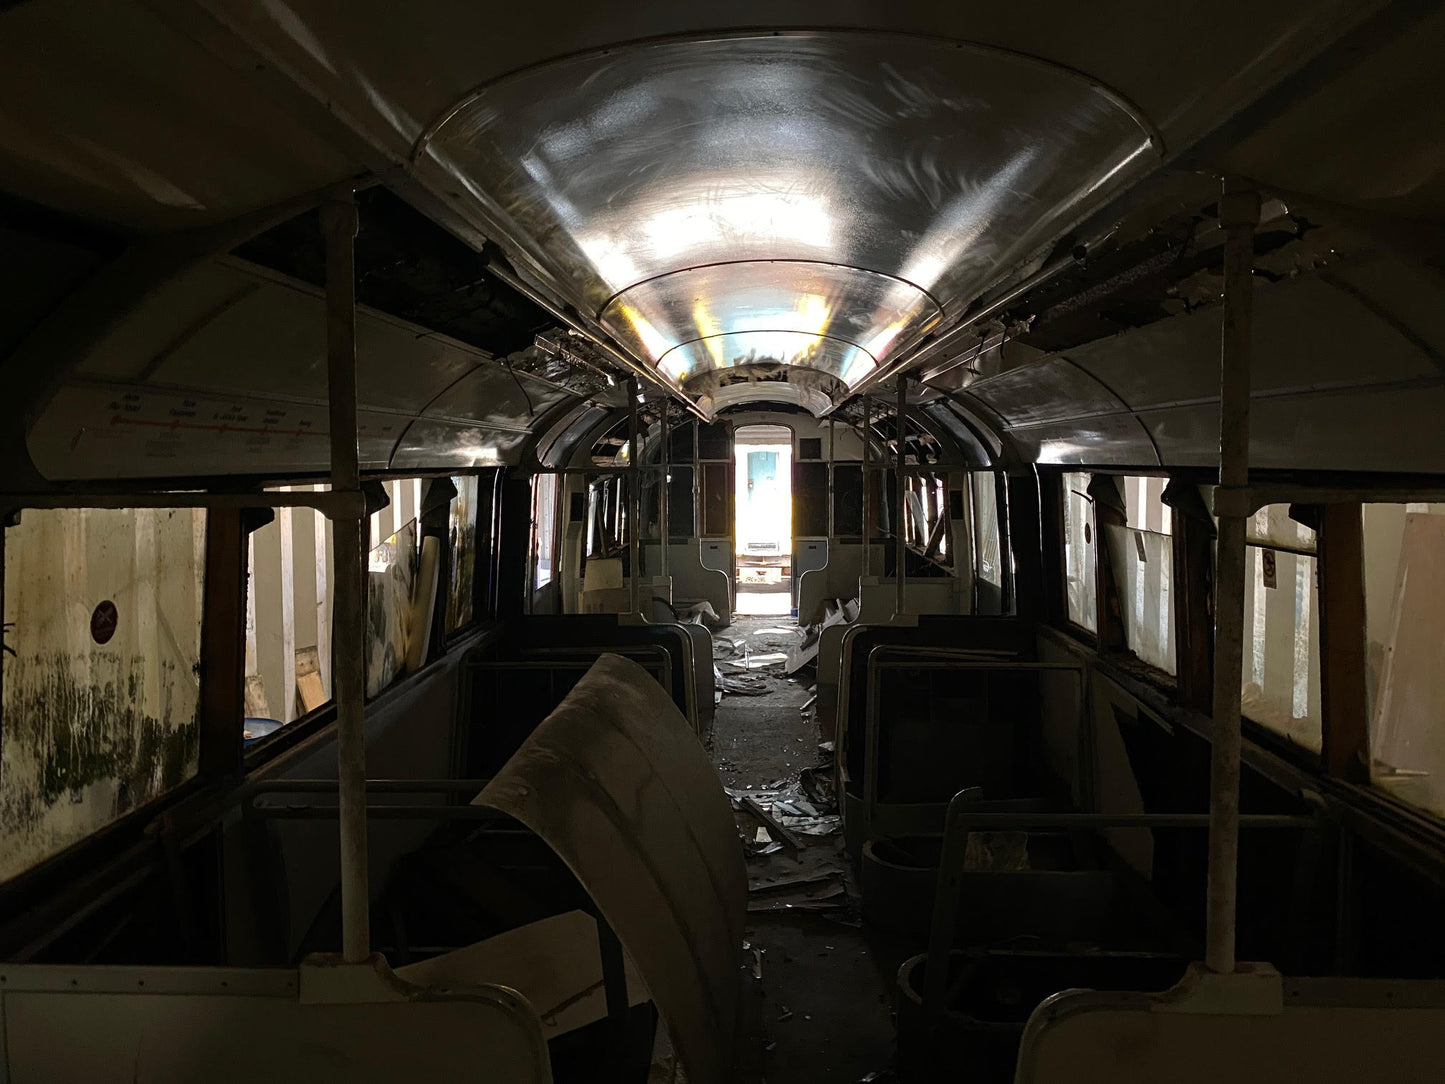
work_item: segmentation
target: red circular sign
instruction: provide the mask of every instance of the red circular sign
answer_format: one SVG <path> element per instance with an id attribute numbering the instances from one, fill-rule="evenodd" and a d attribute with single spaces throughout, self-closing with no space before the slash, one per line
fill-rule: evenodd
<path id="1" fill-rule="evenodd" d="M 97 604 L 92 614 L 90 625 L 91 634 L 94 641 L 98 644 L 104 645 L 111 640 L 115 633 L 118 625 L 118 612 L 114 603 L 108 599 Z"/>

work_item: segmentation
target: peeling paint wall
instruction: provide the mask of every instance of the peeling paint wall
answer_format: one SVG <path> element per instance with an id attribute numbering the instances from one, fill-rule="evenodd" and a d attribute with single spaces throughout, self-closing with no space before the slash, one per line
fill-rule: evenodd
<path id="1" fill-rule="evenodd" d="M 3 719 L 0 723 L 0 879 L 8 879 L 190 778 L 197 770 L 199 675 L 206 514 L 199 510 L 26 510 L 18 526 L 6 530 L 4 611 L 6 652 L 3 664 Z"/>

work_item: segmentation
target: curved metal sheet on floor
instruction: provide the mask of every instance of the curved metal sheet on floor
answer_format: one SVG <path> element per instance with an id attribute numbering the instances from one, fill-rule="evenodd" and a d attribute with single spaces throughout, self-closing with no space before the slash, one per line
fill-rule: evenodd
<path id="1" fill-rule="evenodd" d="M 562 858 L 591 895 L 644 978 L 693 1084 L 721 1084 L 729 1080 L 740 996 L 739 958 L 748 883 L 730 805 L 702 746 L 663 689 L 636 662 L 605 653 L 474 801 L 512 816 L 538 834 Z"/>

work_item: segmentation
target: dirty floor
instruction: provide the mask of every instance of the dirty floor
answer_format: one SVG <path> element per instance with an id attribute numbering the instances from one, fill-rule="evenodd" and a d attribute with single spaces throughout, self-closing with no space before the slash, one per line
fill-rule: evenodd
<path id="1" fill-rule="evenodd" d="M 859 923 L 856 895 L 838 832 L 830 835 L 796 837 L 803 847 L 796 857 L 787 849 L 749 856 L 750 902 L 745 969 L 748 973 L 744 1049 L 739 1051 L 739 1079 L 748 1084 L 879 1081 L 892 1080 L 893 1034 L 890 1006 L 893 977 L 907 950 L 871 935 Z M 736 791 L 765 790 L 828 758 L 818 750 L 819 736 L 812 712 L 803 710 L 811 695 L 812 669 L 790 682 L 780 665 L 762 665 L 748 673 L 762 676 L 767 688 L 763 696 L 726 695 L 718 706 L 712 741 L 713 758 L 725 785 Z M 785 653 L 802 635 L 785 616 L 740 617 L 715 637 L 738 643 L 736 652 L 721 646 L 718 663 L 725 673 L 741 671 L 726 662 L 746 656 L 755 662 L 770 654 Z M 788 903 L 799 895 L 768 888 L 793 881 L 829 881 L 847 890 L 821 903 Z M 746 833 L 754 823 L 745 813 L 738 818 Z"/>

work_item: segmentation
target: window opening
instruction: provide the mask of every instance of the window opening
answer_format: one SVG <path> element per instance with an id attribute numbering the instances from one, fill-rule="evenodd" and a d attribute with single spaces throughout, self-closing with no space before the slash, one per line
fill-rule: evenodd
<path id="1" fill-rule="evenodd" d="M 905 474 L 904 511 L 904 535 L 907 546 L 913 554 L 922 556 L 926 561 L 911 561 L 910 575 L 939 574 L 937 570 L 952 568 L 952 555 L 949 547 L 947 505 L 947 473 L 942 471 Z"/>
<path id="2" fill-rule="evenodd" d="M 533 571 L 533 590 L 539 590 L 552 582 L 556 530 L 555 515 L 557 476 L 550 474 L 539 474 L 533 478 L 533 492 L 531 554 Z"/>
<path id="3" fill-rule="evenodd" d="M 1362 507 L 1366 604 L 1367 669 L 1373 781 L 1397 796 L 1436 814 L 1445 815 L 1445 728 L 1439 724 L 1445 711 L 1445 504 L 1367 504 Z"/>
<path id="4" fill-rule="evenodd" d="M 207 515 L 200 509 L 89 509 L 24 510 L 17 525 L 5 529 L 4 594 L 4 724 L 0 745 L 0 878 L 5 881 L 195 777 L 199 755 L 199 678 Z"/>
<path id="5" fill-rule="evenodd" d="M 973 519 L 976 573 L 978 579 L 1002 589 L 1003 581 L 998 515 L 997 478 L 993 472 L 981 471 L 972 474 L 970 479 L 973 499 Z"/>
<path id="6" fill-rule="evenodd" d="M 335 572 L 332 561 L 330 521 L 312 508 L 277 508 L 272 520 L 251 534 L 248 541 L 244 711 L 244 738 L 249 745 L 327 703 L 331 697 L 331 606 Z M 286 487 L 281 492 L 322 491 L 327 487 Z"/>
<path id="7" fill-rule="evenodd" d="M 1064 552 L 1067 616 L 1070 621 L 1091 632 L 1097 632 L 1095 560 L 1093 529 L 1093 501 L 1087 494 L 1089 475 L 1085 473 L 1067 472 L 1062 475 L 1064 531 Z"/>
<path id="8" fill-rule="evenodd" d="M 404 670 L 414 623 L 413 597 L 416 582 L 419 534 L 417 520 L 413 518 L 371 548 L 367 556 L 368 612 L 366 670 L 366 696 L 375 697 Z"/>
<path id="9" fill-rule="evenodd" d="M 479 480 L 476 475 L 452 477 L 457 494 L 450 502 L 448 520 L 450 570 L 446 617 L 444 631 L 450 634 L 473 623 L 478 552 L 477 535 L 479 509 Z"/>
<path id="10" fill-rule="evenodd" d="M 1249 636 L 1243 676 L 1242 711 L 1248 718 L 1317 753 L 1321 745 L 1316 537 L 1313 530 L 1289 518 L 1288 505 L 1273 505 L 1260 509 L 1247 523 L 1246 577 L 1244 607 L 1245 628 Z"/>
<path id="11" fill-rule="evenodd" d="M 1127 646 L 1144 662 L 1170 674 L 1177 672 L 1174 636 L 1172 513 L 1161 501 L 1167 478 L 1143 476 L 1126 476 L 1119 479 L 1125 500 L 1126 522 L 1123 527 L 1109 527 L 1110 557 L 1121 605 L 1121 621 Z"/>
<path id="12" fill-rule="evenodd" d="M 792 486 L 792 431 L 785 426 L 741 426 L 734 432 L 735 530 L 736 613 L 745 614 L 791 614 L 792 529 L 793 515 Z"/>

